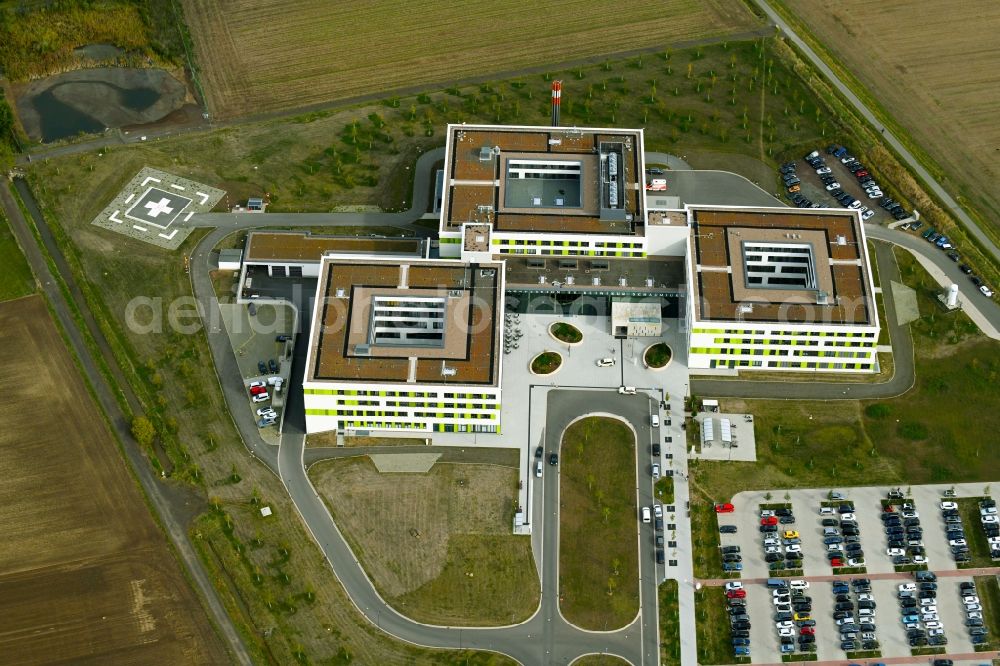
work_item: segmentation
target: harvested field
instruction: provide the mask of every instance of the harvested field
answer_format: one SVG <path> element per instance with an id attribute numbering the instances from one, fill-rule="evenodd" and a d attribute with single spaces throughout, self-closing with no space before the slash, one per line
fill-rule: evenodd
<path id="1" fill-rule="evenodd" d="M 934 175 L 980 210 L 983 218 L 991 221 L 994 238 L 1000 231 L 1000 190 L 996 186 L 1000 170 L 996 157 L 1000 139 L 1000 119 L 996 112 L 1000 97 L 996 74 L 1000 66 L 1000 50 L 996 37 L 996 27 L 1000 22 L 1000 4 L 986 0 L 959 0 L 945 3 L 867 2 L 863 0 L 846 0 L 836 3 L 794 3 L 794 15 L 806 24 L 813 35 L 842 62 L 841 69 L 853 74 L 878 102 L 911 136 L 916 148 L 925 152 L 945 171 Z"/>
<path id="2" fill-rule="evenodd" d="M 528 537 L 511 535 L 517 478 L 516 468 L 474 464 L 436 464 L 427 474 L 379 474 L 367 456 L 319 463 L 309 471 L 314 484 L 330 508 L 331 513 L 382 596 L 400 612 L 419 621 L 450 625 L 508 624 L 524 620 L 536 610 L 539 599 L 539 586 Z"/>
<path id="3" fill-rule="evenodd" d="M 740 0 L 668 0 L 656 3 L 628 0 L 615 5 L 613 21 L 607 21 L 607 6 L 587 0 L 545 1 L 525 4 L 516 0 L 456 3 L 445 0 L 432 0 L 405 6 L 405 18 L 396 3 L 347 0 L 332 5 L 309 0 L 184 0 L 185 19 L 191 31 L 211 111 L 217 117 L 230 117 L 309 105 L 412 86 L 424 86 L 522 68 L 665 45 L 671 42 L 746 31 L 761 24 Z"/>
<path id="4" fill-rule="evenodd" d="M 8 414 L 0 434 L 0 501 L 5 509 L 5 532 L 0 548 L 0 612 L 5 619 L 0 639 L 0 652 L 20 663 L 202 664 L 227 662 L 226 652 L 153 519 L 64 346 L 41 296 L 0 304 L 0 363 L 5 370 Z"/>

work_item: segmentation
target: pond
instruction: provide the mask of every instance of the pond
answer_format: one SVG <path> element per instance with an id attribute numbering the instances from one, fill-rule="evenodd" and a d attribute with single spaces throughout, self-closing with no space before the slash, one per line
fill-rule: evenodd
<path id="1" fill-rule="evenodd" d="M 78 108 L 62 101 L 58 94 L 59 88 L 67 85 L 80 86 L 80 83 L 62 84 L 49 88 L 33 98 L 31 102 L 39 119 L 42 142 L 50 142 L 84 133 L 97 133 L 105 130 L 105 124 Z M 104 87 L 113 93 L 122 107 L 134 111 L 142 111 L 150 107 L 160 98 L 160 94 L 152 88 L 126 88 L 103 82 L 92 82 L 88 85 Z"/>
<path id="2" fill-rule="evenodd" d="M 26 131 L 32 139 L 50 142 L 85 134 L 102 132 L 107 128 L 138 126 L 158 121 L 184 105 L 187 92 L 185 85 L 163 70 L 132 68 L 94 68 L 63 73 L 29 84 L 19 97 L 17 107 Z"/>

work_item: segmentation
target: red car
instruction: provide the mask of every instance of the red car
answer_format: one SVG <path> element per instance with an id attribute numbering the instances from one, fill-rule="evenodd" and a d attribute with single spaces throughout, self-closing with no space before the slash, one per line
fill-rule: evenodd
<path id="1" fill-rule="evenodd" d="M 249 388 L 251 395 L 257 395 L 263 393 L 267 391 L 266 387 L 257 386 Z"/>
<path id="2" fill-rule="evenodd" d="M 801 635 L 814 635 L 815 633 L 815 628 L 811 626 L 805 626 L 807 627 L 802 627 L 800 631 Z"/>
<path id="3" fill-rule="evenodd" d="M 746 593 L 745 589 L 738 589 L 734 590 L 731 590 L 726 593 L 727 598 L 731 599 L 738 598 L 742 599 L 746 597 Z"/>
<path id="4" fill-rule="evenodd" d="M 716 513 L 731 513 L 735 510 L 734 506 L 730 503 L 725 503 L 721 504 L 716 504 L 714 509 Z"/>
<path id="5" fill-rule="evenodd" d="M 769 516 L 761 519 L 760 524 L 763 525 L 778 525 L 778 518 L 774 516 Z"/>
<path id="6" fill-rule="evenodd" d="M 843 560 L 840 558 L 835 558 L 831 560 L 831 566 L 834 567 L 839 567 L 843 566 Z"/>
<path id="7" fill-rule="evenodd" d="M 891 513 L 895 511 L 893 505 L 886 505 L 883 510 L 883 511 L 887 513 Z"/>

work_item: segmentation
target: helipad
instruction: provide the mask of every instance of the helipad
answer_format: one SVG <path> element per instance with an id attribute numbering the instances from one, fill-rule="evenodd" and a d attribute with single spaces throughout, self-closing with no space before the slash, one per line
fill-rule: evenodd
<path id="1" fill-rule="evenodd" d="M 185 224 L 197 213 L 209 212 L 224 195 L 224 191 L 148 167 L 144 167 L 121 191 L 93 221 L 95 225 L 169 249 L 177 249 L 193 228 Z"/>

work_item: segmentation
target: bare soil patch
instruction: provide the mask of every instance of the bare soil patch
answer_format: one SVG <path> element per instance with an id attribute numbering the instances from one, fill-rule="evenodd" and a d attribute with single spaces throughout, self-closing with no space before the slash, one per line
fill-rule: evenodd
<path id="1" fill-rule="evenodd" d="M 525 619 L 537 608 L 539 587 L 528 538 L 511 534 L 518 471 L 510 468 L 475 464 L 437 464 L 427 474 L 379 474 L 367 457 L 318 463 L 310 469 L 311 478 L 380 593 L 399 611 L 421 621 L 442 624 L 507 624 Z"/>
<path id="2" fill-rule="evenodd" d="M 0 502 L 5 508 L 5 533 L 0 545 L 0 606 L 4 617 L 3 654 L 17 656 L 18 663 L 103 663 L 130 664 L 166 663 L 187 664 L 226 662 L 226 652 L 153 519 L 81 379 L 40 296 L 0 304 L 0 363 L 5 370 L 7 415 L 0 436 Z"/>

